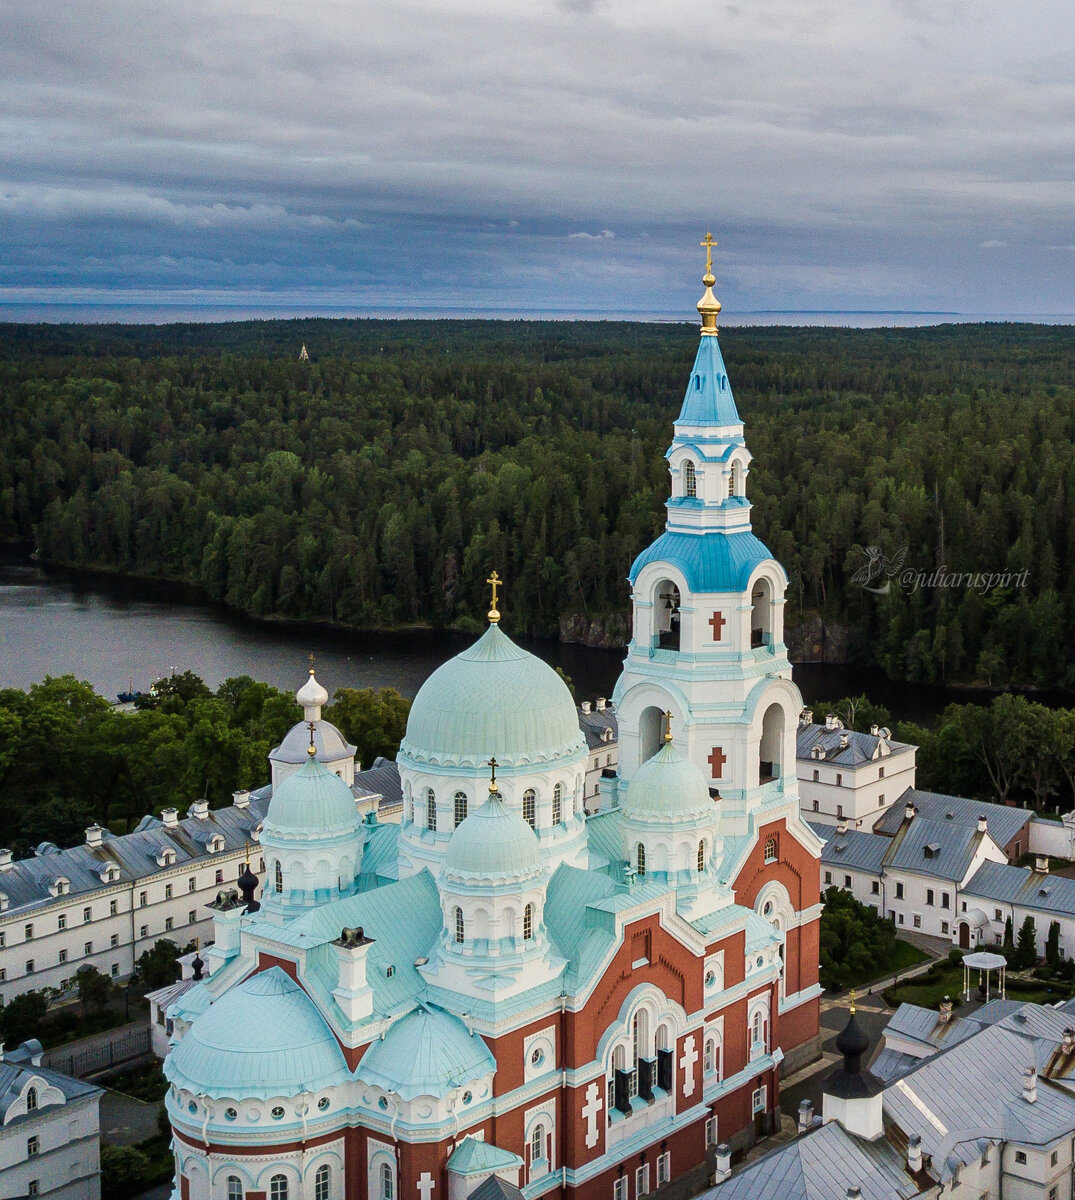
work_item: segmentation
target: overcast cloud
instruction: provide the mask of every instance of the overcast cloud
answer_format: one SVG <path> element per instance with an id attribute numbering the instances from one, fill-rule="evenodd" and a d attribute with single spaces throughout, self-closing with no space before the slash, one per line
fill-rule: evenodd
<path id="1" fill-rule="evenodd" d="M 716 290 L 727 310 L 865 308 L 1010 313 L 1075 312 L 1075 72 L 1071 0 L 742 0 L 736 3 L 617 0 L 346 0 L 300 4 L 263 0 L 4 0 L 0 7 L 0 300 L 195 297 L 343 303 L 692 312 L 703 260 L 696 242 L 708 227 L 718 239 Z"/>

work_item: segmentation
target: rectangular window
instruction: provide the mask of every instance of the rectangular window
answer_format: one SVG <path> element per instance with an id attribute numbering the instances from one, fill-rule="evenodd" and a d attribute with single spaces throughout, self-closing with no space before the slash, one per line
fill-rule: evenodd
<path id="1" fill-rule="evenodd" d="M 113 949 L 119 945 L 119 934 L 112 934 L 110 938 L 110 945 Z"/>
<path id="2" fill-rule="evenodd" d="M 25 961 L 25 974 L 30 975 L 34 973 L 35 969 L 35 963 L 33 959 Z"/>
<path id="3" fill-rule="evenodd" d="M 902 882 L 896 882 L 896 899 L 904 899 L 904 886 Z"/>
<path id="4" fill-rule="evenodd" d="M 0 982 L 6 981 L 6 968 L 0 968 Z"/>
<path id="5" fill-rule="evenodd" d="M 140 891 L 139 896 L 139 906 L 144 908 L 147 904 L 147 891 Z"/>
<path id="6" fill-rule="evenodd" d="M 933 889 L 927 889 L 926 898 L 926 903 L 929 907 L 934 905 L 934 893 Z"/>
<path id="7" fill-rule="evenodd" d="M 635 1191 L 636 1197 L 641 1197 L 646 1195 L 650 1192 L 649 1179 L 649 1163 L 637 1168 L 635 1172 Z"/>
<path id="8" fill-rule="evenodd" d="M 1058 1164 L 1058 1151 L 1053 1151 L 1051 1154 L 1050 1163 L 1051 1167 L 1056 1167 Z"/>
<path id="9" fill-rule="evenodd" d="M 116 963 L 111 964 L 110 973 L 113 978 L 117 978 L 119 974 L 119 965 L 120 964 Z"/>
<path id="10" fill-rule="evenodd" d="M 67 926 L 67 918 L 66 914 L 60 914 L 58 917 L 58 930 L 65 930 Z"/>
<path id="11" fill-rule="evenodd" d="M 904 919 L 904 915 L 902 912 L 898 914 L 897 923 L 902 926 L 905 922 Z"/>
<path id="12" fill-rule="evenodd" d="M 705 1129 L 705 1139 L 707 1147 L 718 1145 L 718 1126 L 717 1117 L 713 1116 L 706 1120 Z"/>
<path id="13" fill-rule="evenodd" d="M 878 802 L 881 807 L 885 804 L 885 796 L 883 793 L 878 795 Z"/>
<path id="14" fill-rule="evenodd" d="M 941 926 L 941 931 L 944 936 L 950 934 L 950 929 L 949 922 L 945 921 L 942 921 Z"/>
<path id="15" fill-rule="evenodd" d="M 880 889 L 879 881 L 873 880 L 871 886 L 871 893 L 875 895 L 879 895 Z"/>
<path id="16" fill-rule="evenodd" d="M 93 951 L 93 945 L 92 941 L 88 941 L 84 943 L 84 954 L 87 956 L 92 955 Z"/>
<path id="17" fill-rule="evenodd" d="M 941 907 L 945 909 L 950 909 L 950 895 L 946 892 L 942 892 L 941 901 Z"/>
<path id="18" fill-rule="evenodd" d="M 670 1152 L 666 1152 L 658 1156 L 657 1163 L 657 1187 L 659 1188 L 670 1181 Z"/>
<path id="19" fill-rule="evenodd" d="M 1027 1156 L 1025 1152 L 1017 1150 L 1014 1155 L 1016 1164 L 1025 1165 L 1027 1161 Z"/>
<path id="20" fill-rule="evenodd" d="M 842 786 L 842 774 L 838 773 L 836 776 L 836 786 Z"/>
<path id="21" fill-rule="evenodd" d="M 39 1137 L 36 1135 L 27 1138 L 27 1157 L 33 1157 L 39 1154 L 40 1148 Z"/>
<path id="22" fill-rule="evenodd" d="M 815 799 L 812 804 L 812 808 L 814 812 L 819 812 L 819 800 Z"/>
<path id="23" fill-rule="evenodd" d="M 826 885 L 832 883 L 832 871 L 826 871 L 824 876 Z"/>
<path id="24" fill-rule="evenodd" d="M 165 931 L 171 931 L 173 928 L 173 917 L 167 917 L 164 924 Z"/>
<path id="25" fill-rule="evenodd" d="M 0 948 L 6 947 L 6 931 L 0 931 Z"/>
<path id="26" fill-rule="evenodd" d="M 192 893 L 196 891 L 196 877 L 190 877 L 188 880 L 188 892 Z"/>
<path id="27" fill-rule="evenodd" d="M 68 958 L 68 952 L 65 947 L 58 952 L 58 962 L 63 963 L 67 962 Z"/>
<path id="28" fill-rule="evenodd" d="M 819 782 L 819 770 L 815 769 L 813 771 L 813 782 Z"/>
<path id="29" fill-rule="evenodd" d="M 168 883 L 165 887 L 165 899 L 168 900 L 172 898 L 173 894 L 173 885 Z"/>
<path id="30" fill-rule="evenodd" d="M 852 885 L 852 877 L 849 875 L 844 875 L 844 884 L 845 888 L 850 889 Z"/>
<path id="31" fill-rule="evenodd" d="M 192 924 L 196 923 L 197 919 L 197 915 L 196 910 L 190 910 L 188 913 L 188 923 Z"/>
<path id="32" fill-rule="evenodd" d="M 878 778 L 884 778 L 885 770 L 884 766 L 879 766 Z"/>
<path id="33" fill-rule="evenodd" d="M 1053 1185 L 1049 1190 L 1047 1197 L 1047 1200 L 1058 1200 L 1058 1185 Z"/>
<path id="34" fill-rule="evenodd" d="M 921 929 L 921 917 L 917 914 L 913 914 L 913 927 L 917 929 Z"/>
<path id="35" fill-rule="evenodd" d="M 965 913 L 967 910 L 967 902 L 963 901 L 961 905 L 961 911 Z"/>
<path id="36" fill-rule="evenodd" d="M 141 925 L 139 932 L 139 937 L 145 939 L 148 935 L 148 925 Z"/>
<path id="37" fill-rule="evenodd" d="M 109 910 L 111 916 L 117 915 L 118 909 L 118 902 L 115 898 L 110 901 L 110 906 Z"/>
<path id="38" fill-rule="evenodd" d="M 838 819 L 843 819 L 844 815 L 843 806 L 841 805 L 837 805 L 837 815 L 836 813 Z"/>
<path id="39" fill-rule="evenodd" d="M 1003 921 L 1003 917 L 1002 910 L 998 908 L 995 908 L 994 913 L 994 920 L 999 921 L 997 922 Z"/>
<path id="40" fill-rule="evenodd" d="M 24 926 L 24 935 L 26 941 L 33 940 L 34 934 L 34 927 L 32 923 L 29 923 Z"/>
<path id="41" fill-rule="evenodd" d="M 40 1195 L 40 1190 L 39 1180 L 33 1179 L 28 1182 L 28 1197 L 36 1197 Z"/>
<path id="42" fill-rule="evenodd" d="M 994 941 L 996 945 L 1002 945 L 1002 935 L 998 934 L 994 934 Z"/>
<path id="43" fill-rule="evenodd" d="M 755 1114 L 766 1111 L 767 1089 L 764 1085 L 754 1090 L 752 1097 L 752 1113 Z"/>
<path id="44" fill-rule="evenodd" d="M 626 1177 L 622 1177 L 614 1181 L 613 1200 L 628 1200 L 628 1181 Z"/>

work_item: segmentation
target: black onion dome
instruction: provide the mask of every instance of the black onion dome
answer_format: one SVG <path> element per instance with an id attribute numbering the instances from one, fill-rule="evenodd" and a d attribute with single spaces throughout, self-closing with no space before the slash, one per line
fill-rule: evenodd
<path id="1" fill-rule="evenodd" d="M 870 1043 L 867 1035 L 858 1024 L 854 1011 L 853 1010 L 847 1023 L 835 1040 L 836 1049 L 846 1057 L 853 1057 L 860 1058 L 869 1048 Z"/>
<path id="2" fill-rule="evenodd" d="M 870 1040 L 858 1023 L 853 1009 L 847 1023 L 836 1039 L 835 1046 L 843 1056 L 843 1062 L 834 1068 L 824 1081 L 822 1093 L 847 1100 L 869 1098 L 883 1091 L 883 1086 L 872 1073 L 861 1065 L 861 1059 L 870 1047 Z"/>

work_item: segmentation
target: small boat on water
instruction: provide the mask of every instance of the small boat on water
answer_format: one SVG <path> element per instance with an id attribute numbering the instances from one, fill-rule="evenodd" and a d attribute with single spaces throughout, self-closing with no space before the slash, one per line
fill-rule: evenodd
<path id="1" fill-rule="evenodd" d="M 128 691 L 117 693 L 117 700 L 119 704 L 127 704 L 134 703 L 145 695 L 142 691 L 134 691 L 133 680 L 131 678 Z"/>

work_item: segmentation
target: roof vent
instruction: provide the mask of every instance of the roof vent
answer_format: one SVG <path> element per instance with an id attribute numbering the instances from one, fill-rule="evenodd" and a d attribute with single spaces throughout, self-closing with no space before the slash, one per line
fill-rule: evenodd
<path id="1" fill-rule="evenodd" d="M 871 735 L 875 737 L 879 736 L 879 726 L 875 723 L 870 725 L 870 731 Z"/>
<path id="2" fill-rule="evenodd" d="M 905 820 L 912 820 L 916 814 L 916 808 L 912 802 L 908 802 L 905 806 L 904 815 Z"/>
<path id="3" fill-rule="evenodd" d="M 585 715 L 589 715 L 591 708 L 591 704 L 589 700 L 581 702 L 581 712 Z"/>
<path id="4" fill-rule="evenodd" d="M 207 819 L 209 811 L 209 801 L 205 798 L 194 800 L 188 811 L 190 817 L 197 819 Z"/>
<path id="5" fill-rule="evenodd" d="M 173 807 L 169 808 L 164 808 L 161 812 L 161 817 L 162 825 L 166 828 L 176 827 L 178 824 L 178 810 Z"/>
<path id="6" fill-rule="evenodd" d="M 832 713 L 827 713 L 825 720 L 825 728 L 829 730 L 834 730 L 839 728 L 838 718 Z"/>
<path id="7" fill-rule="evenodd" d="M 249 807 L 250 797 L 250 792 L 246 790 L 233 791 L 233 804 L 236 808 L 245 809 Z"/>
<path id="8" fill-rule="evenodd" d="M 798 1129 L 800 1133 L 810 1129 L 813 1123 L 813 1117 L 814 1107 L 812 1102 L 808 1099 L 804 1099 L 799 1103 L 798 1116 Z"/>
<path id="9" fill-rule="evenodd" d="M 842 732 L 839 739 L 840 748 L 843 749 L 847 748 L 849 744 L 849 734 L 846 732 Z"/>
<path id="10" fill-rule="evenodd" d="M 930 858 L 934 858 L 938 855 L 940 847 L 938 843 L 930 843 L 923 847 L 925 857 Z"/>
<path id="11" fill-rule="evenodd" d="M 846 848 L 846 843 L 837 843 L 834 847 L 834 853 L 841 854 Z"/>
<path id="12" fill-rule="evenodd" d="M 922 1170 L 923 1163 L 923 1159 L 921 1147 L 921 1137 L 917 1134 L 913 1134 L 908 1138 L 907 1159 L 907 1164 L 909 1172 L 916 1173 Z"/>

